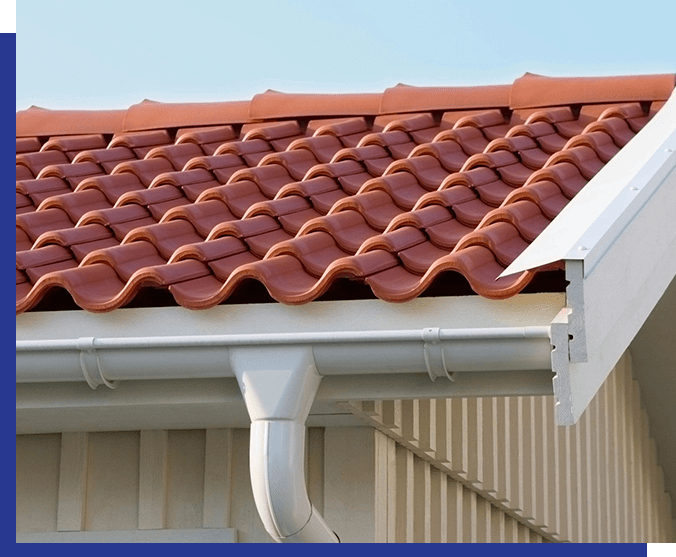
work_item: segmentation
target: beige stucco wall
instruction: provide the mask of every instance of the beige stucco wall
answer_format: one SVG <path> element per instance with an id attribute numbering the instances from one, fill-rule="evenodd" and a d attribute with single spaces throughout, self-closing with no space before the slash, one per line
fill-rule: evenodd
<path id="1" fill-rule="evenodd" d="M 675 541 L 671 511 L 636 383 L 631 378 L 631 358 L 626 354 L 578 424 L 570 429 L 554 427 L 552 397 L 529 397 L 371 402 L 350 403 L 350 408 L 363 419 L 364 427 L 308 429 L 306 473 L 310 498 L 343 541 L 433 541 Z M 206 430 L 141 431 L 23 435 L 17 437 L 17 533 L 41 532 L 235 529 L 239 542 L 269 542 L 254 506 L 248 474 L 248 429 L 212 429 Z"/>

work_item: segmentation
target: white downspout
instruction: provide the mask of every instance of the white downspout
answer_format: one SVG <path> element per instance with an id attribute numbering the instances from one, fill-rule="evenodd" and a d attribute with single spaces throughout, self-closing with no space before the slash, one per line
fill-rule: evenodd
<path id="1" fill-rule="evenodd" d="M 307 346 L 279 346 L 259 348 L 238 348 L 230 350 L 230 365 L 236 376 L 252 422 L 250 433 L 250 472 L 254 499 L 260 516 L 268 533 L 278 542 L 323 543 L 336 543 L 340 541 L 310 501 L 306 490 L 304 468 L 305 422 L 321 380 L 316 368 L 311 348 Z"/>

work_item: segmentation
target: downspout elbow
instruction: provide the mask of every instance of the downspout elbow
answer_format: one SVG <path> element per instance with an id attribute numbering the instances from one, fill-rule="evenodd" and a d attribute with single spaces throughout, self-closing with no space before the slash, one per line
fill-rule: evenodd
<path id="1" fill-rule="evenodd" d="M 250 466 L 253 495 L 262 521 L 269 534 L 278 542 L 315 543 L 338 542 L 338 538 L 328 526 L 321 515 L 311 503 L 307 494 L 304 471 L 304 450 L 305 428 L 304 424 L 286 420 L 255 420 L 251 426 Z"/>

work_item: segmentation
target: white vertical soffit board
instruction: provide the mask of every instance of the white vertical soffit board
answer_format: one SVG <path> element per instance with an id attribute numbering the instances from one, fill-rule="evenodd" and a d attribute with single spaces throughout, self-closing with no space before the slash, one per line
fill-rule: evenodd
<path id="1" fill-rule="evenodd" d="M 576 422 L 649 315 L 676 274 L 676 111 L 676 94 L 672 94 L 663 108 L 584 188 L 525 251 L 503 272 L 505 276 L 560 260 L 566 262 L 567 305 L 552 323 L 552 368 L 555 373 L 554 392 L 557 401 L 556 414 L 558 425 L 572 425 Z"/>

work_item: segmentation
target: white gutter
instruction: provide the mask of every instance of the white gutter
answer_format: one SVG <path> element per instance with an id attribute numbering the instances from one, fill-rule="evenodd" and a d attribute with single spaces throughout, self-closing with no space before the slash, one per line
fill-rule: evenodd
<path id="1" fill-rule="evenodd" d="M 561 260 L 566 261 L 567 305 L 552 323 L 552 368 L 555 372 L 554 387 L 557 423 L 570 426 L 576 422 L 657 304 L 676 274 L 676 220 L 673 215 L 676 204 L 676 91 L 653 119 L 595 176 L 538 237 L 500 276 L 506 276 Z"/>
<path id="2" fill-rule="evenodd" d="M 128 338 L 90 338 L 16 341 L 16 383 L 85 381 L 94 389 L 101 384 L 114 389 L 120 381 L 151 379 L 176 379 L 222 377 L 236 377 L 251 419 L 250 463 L 253 492 L 259 513 L 268 533 L 278 542 L 338 542 L 337 537 L 310 502 L 304 482 L 304 458 L 305 422 L 323 376 L 336 375 L 366 375 L 389 378 L 394 374 L 428 373 L 431 380 L 444 376 L 452 381 L 455 373 L 471 373 L 551 369 L 551 348 L 549 326 L 460 329 L 425 328 L 416 330 L 315 333 L 305 333 Z"/>
<path id="3" fill-rule="evenodd" d="M 93 389 L 102 384 L 110 386 L 125 380 L 235 377 L 230 354 L 234 349 L 248 347 L 310 346 L 320 376 L 335 375 L 411 373 L 428 373 L 432 381 L 441 376 L 451 379 L 454 372 L 461 372 L 542 370 L 551 369 L 549 326 L 463 329 L 426 328 L 418 330 L 269 334 L 100 338 L 85 337 L 76 339 L 16 340 L 16 383 L 78 381 L 86 380 Z"/>

